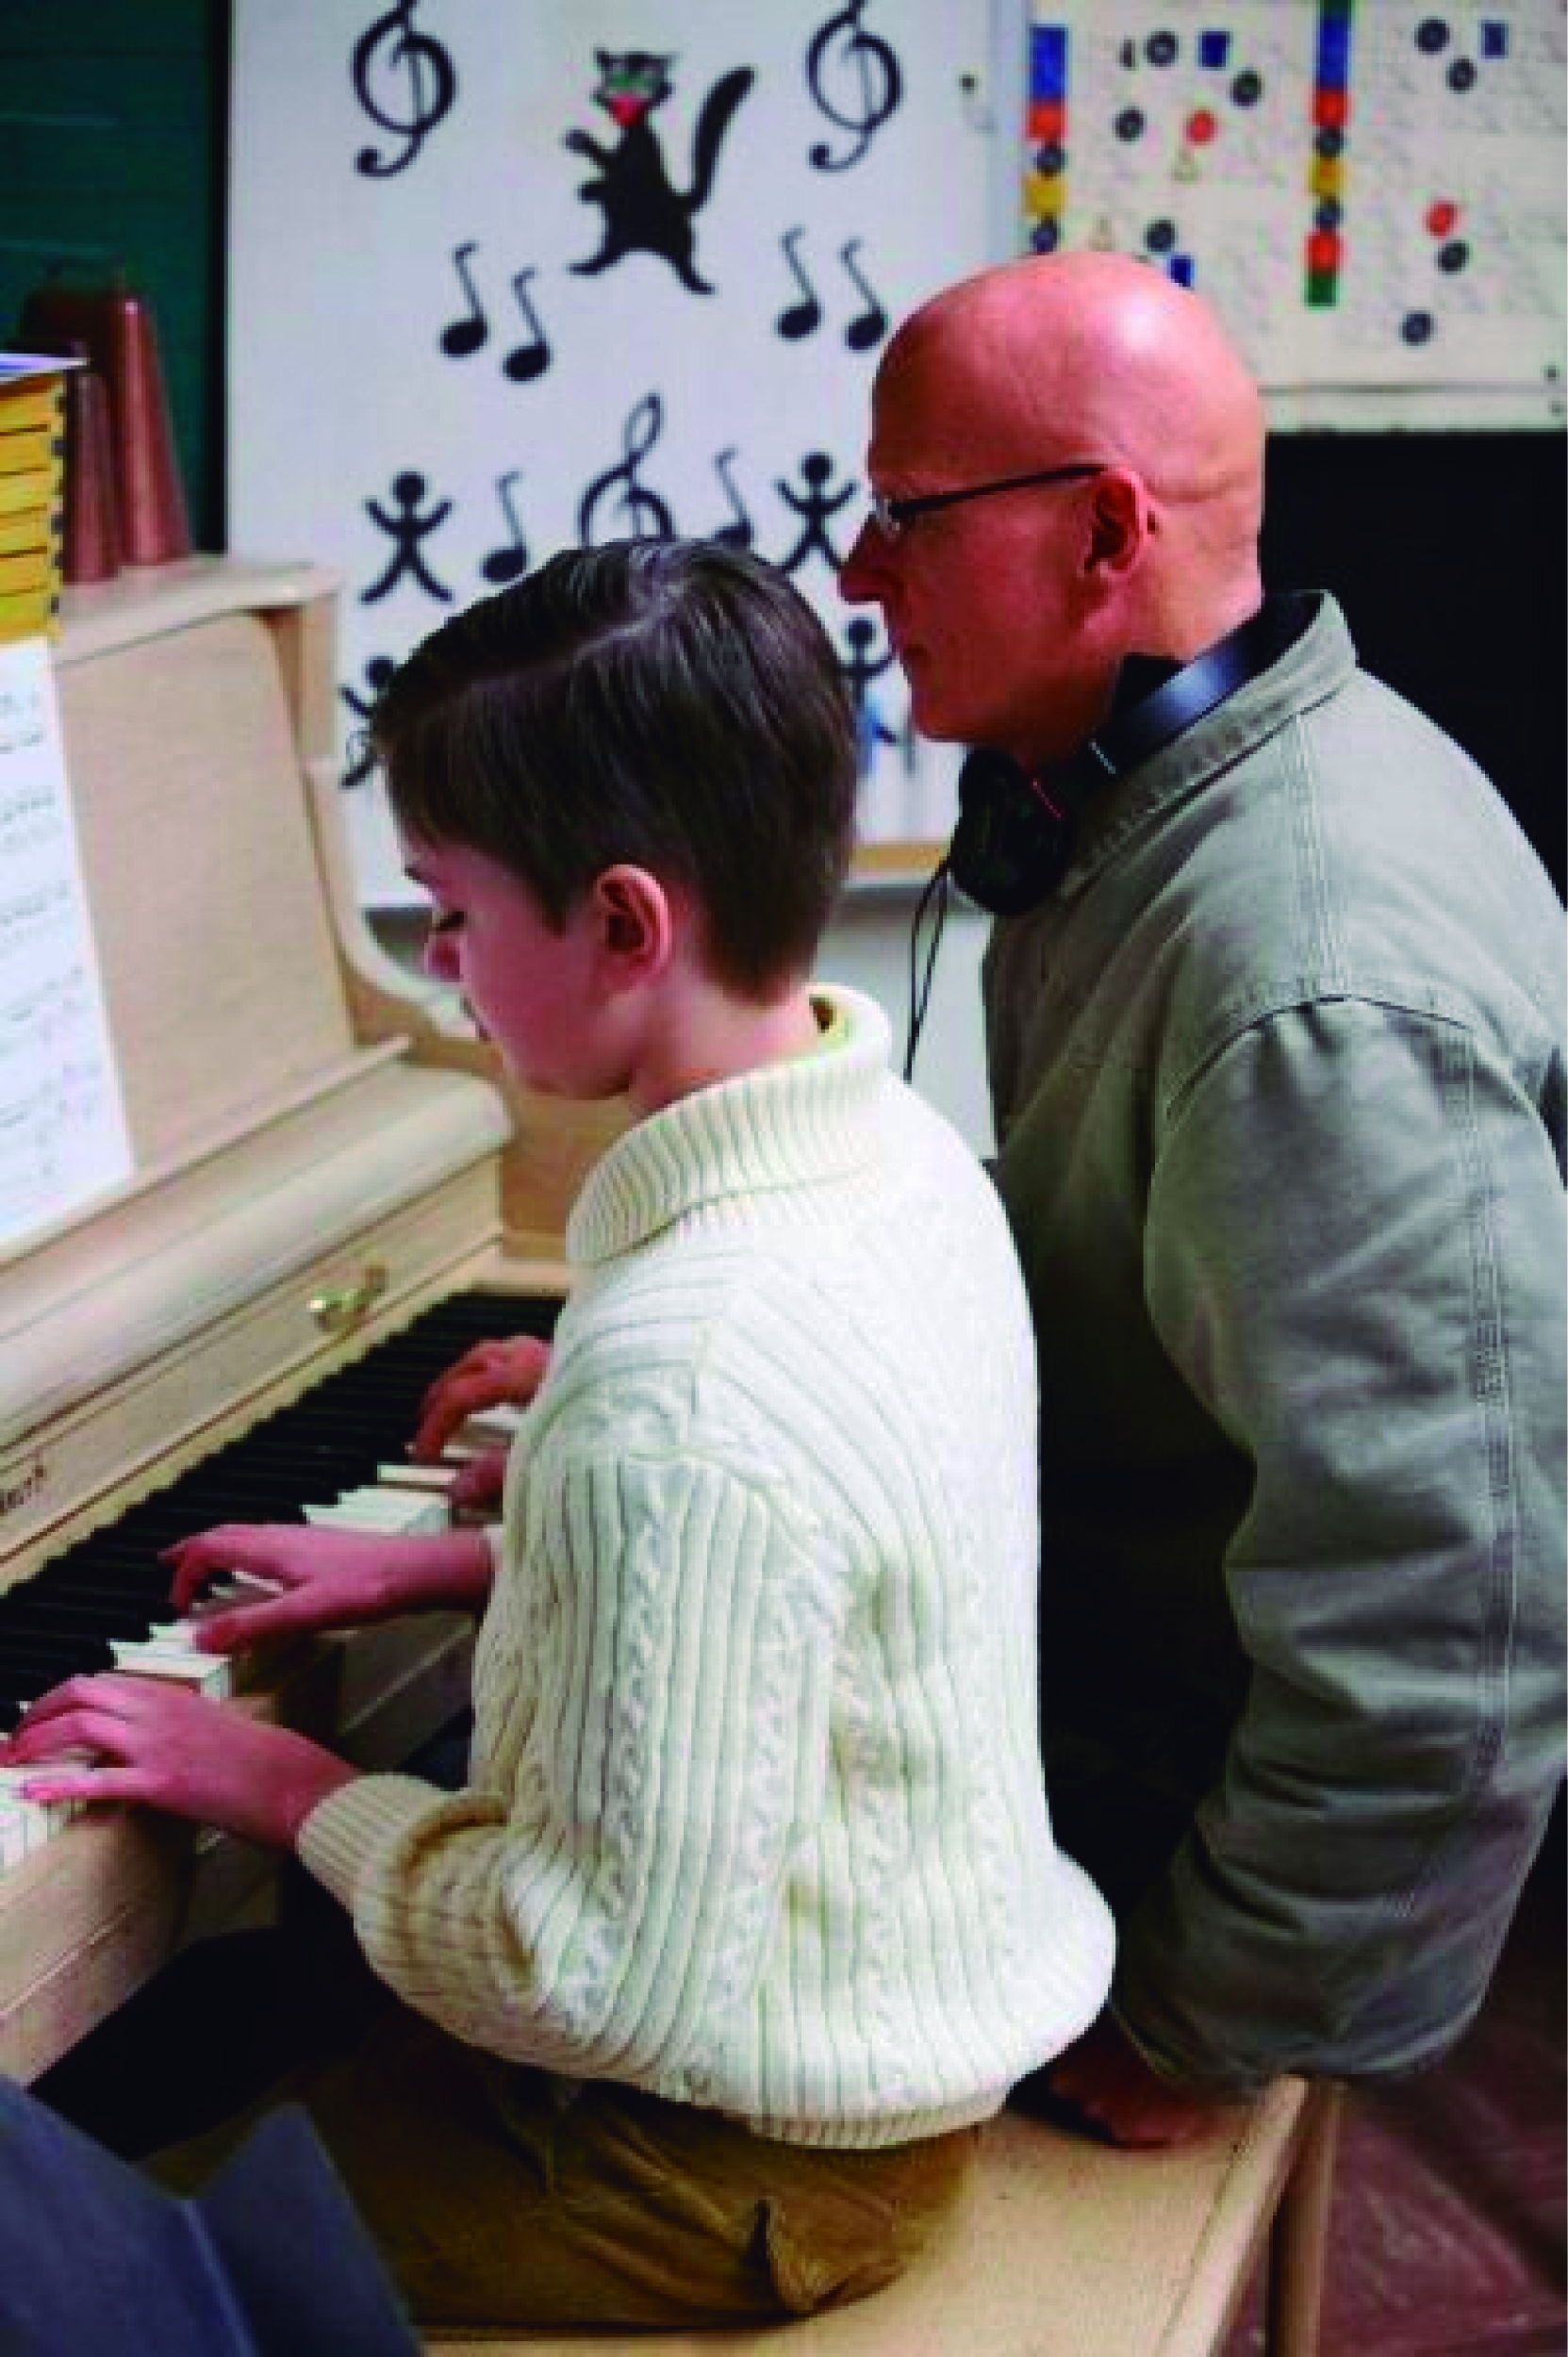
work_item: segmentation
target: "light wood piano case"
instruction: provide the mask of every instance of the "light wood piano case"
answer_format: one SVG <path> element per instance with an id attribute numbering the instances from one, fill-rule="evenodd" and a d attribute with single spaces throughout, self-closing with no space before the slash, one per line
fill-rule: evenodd
<path id="1" fill-rule="evenodd" d="M 135 1158 L 129 1183 L 0 1260 L 0 1593 L 31 1577 L 64 1550 L 449 1293 L 481 1282 L 542 1293 L 560 1289 L 559 1230 L 584 1167 L 619 1125 L 614 1109 L 558 1121 L 502 1083 L 492 1056 L 448 997 L 407 977 L 376 948 L 355 902 L 340 827 L 334 744 L 334 583 L 318 569 L 196 558 L 69 593 L 55 668 L 86 890 Z M 251 1899 L 267 1864 L 228 1840 L 120 1809 L 80 1820 L 0 1879 L 0 2069 L 25 2079 L 42 2069 L 153 1970 L 178 1940 Z M 453 1617 L 302 1649 L 253 1703 L 329 1736 L 367 1765 L 404 1755 L 464 1699 L 470 1630 Z"/>

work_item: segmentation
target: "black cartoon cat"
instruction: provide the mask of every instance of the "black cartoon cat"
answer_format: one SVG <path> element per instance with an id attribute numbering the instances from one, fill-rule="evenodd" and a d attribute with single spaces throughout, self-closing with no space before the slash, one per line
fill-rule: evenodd
<path id="1" fill-rule="evenodd" d="M 604 240 L 596 255 L 571 266 L 577 273 L 598 273 L 636 250 L 667 259 L 685 286 L 701 294 L 715 290 L 693 267 L 694 218 L 711 194 L 720 145 L 734 113 L 755 78 L 751 68 L 735 68 L 718 80 L 704 100 L 694 133 L 691 188 L 684 194 L 671 186 L 659 142 L 648 118 L 671 93 L 672 55 L 595 50 L 601 77 L 593 97 L 618 125 L 622 136 L 612 149 L 578 129 L 566 134 L 564 145 L 598 165 L 599 175 L 581 186 L 583 200 L 602 206 L 604 216 Z"/>

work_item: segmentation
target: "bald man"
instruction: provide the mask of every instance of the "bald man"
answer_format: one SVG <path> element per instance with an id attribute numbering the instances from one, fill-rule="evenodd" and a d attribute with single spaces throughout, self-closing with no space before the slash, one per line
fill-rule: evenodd
<path id="1" fill-rule="evenodd" d="M 1031 1287 L 1041 1368 L 1043 1739 L 1060 1838 L 1107 1888 L 1121 1920 L 1121 1958 L 1110 2013 L 1050 2073 L 1050 2086 L 1125 2142 L 1170 2141 L 1282 2069 L 1354 2078 L 1408 2070 L 1441 2055 L 1477 2011 L 1563 1771 L 1563 938 L 1557 897 L 1501 800 L 1456 745 L 1360 668 L 1331 598 L 1264 599 L 1258 563 L 1264 424 L 1256 387 L 1201 302 L 1131 258 L 1078 253 L 1004 265 L 944 291 L 902 325 L 878 370 L 867 469 L 876 505 L 843 570 L 844 595 L 880 606 L 924 734 L 999 751 L 1069 819 L 1020 913 L 998 916 L 983 967 L 986 1037 L 1003 1194 Z M 1163 742 L 1138 734 L 1164 686 L 1215 676 L 1223 693 Z"/>

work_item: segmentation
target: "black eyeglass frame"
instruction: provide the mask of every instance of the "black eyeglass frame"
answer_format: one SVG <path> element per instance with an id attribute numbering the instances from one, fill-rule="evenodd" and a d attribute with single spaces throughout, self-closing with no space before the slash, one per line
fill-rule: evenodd
<path id="1" fill-rule="evenodd" d="M 900 499 L 872 494 L 869 502 L 873 522 L 887 544 L 896 544 L 906 525 L 922 516 L 973 500 L 1013 490 L 1091 477 L 1106 470 L 1106 461 L 1076 463 L 955 489 Z"/>

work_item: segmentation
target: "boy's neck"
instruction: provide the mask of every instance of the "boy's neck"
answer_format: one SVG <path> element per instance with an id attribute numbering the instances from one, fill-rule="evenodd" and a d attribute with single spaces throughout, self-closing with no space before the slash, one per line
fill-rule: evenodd
<path id="1" fill-rule="evenodd" d="M 699 1090 L 812 1051 L 821 1033 L 809 983 L 803 981 L 776 1001 L 765 1004 L 739 999 L 708 984 L 683 991 L 669 1010 L 670 1019 L 655 1028 L 633 1075 L 628 1094 L 634 1112 L 642 1118 Z"/>

